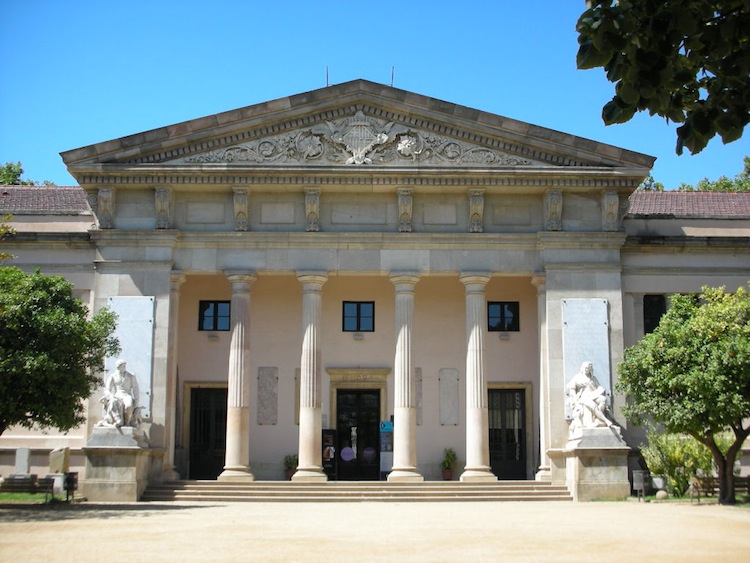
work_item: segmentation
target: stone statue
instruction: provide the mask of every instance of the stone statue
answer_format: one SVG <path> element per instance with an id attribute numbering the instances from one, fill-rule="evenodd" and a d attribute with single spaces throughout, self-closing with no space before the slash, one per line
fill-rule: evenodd
<path id="1" fill-rule="evenodd" d="M 613 422 L 607 417 L 608 403 L 606 389 L 600 385 L 593 373 L 593 364 L 584 360 L 579 371 L 571 380 L 566 389 L 566 399 L 573 414 L 573 418 L 569 428 L 569 438 L 580 437 L 582 429 L 587 428 L 609 427 L 613 426 Z"/>
<path id="2" fill-rule="evenodd" d="M 119 428 L 123 426 L 136 428 L 141 424 L 140 409 L 138 405 L 139 397 L 139 389 L 136 377 L 126 369 L 126 361 L 120 358 L 116 363 L 116 370 L 109 374 L 105 382 L 105 394 L 101 400 L 103 407 L 102 419 L 96 426 L 113 427 Z"/>

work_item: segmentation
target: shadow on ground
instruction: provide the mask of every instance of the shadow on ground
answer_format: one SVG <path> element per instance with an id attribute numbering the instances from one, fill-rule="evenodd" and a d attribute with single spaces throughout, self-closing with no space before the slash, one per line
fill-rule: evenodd
<path id="1" fill-rule="evenodd" d="M 82 503 L 18 504 L 0 504 L 0 523 L 21 522 L 58 521 L 72 520 L 121 518 L 130 516 L 141 518 L 170 511 L 179 511 L 198 508 L 207 508 L 214 505 L 207 504 L 191 505 L 157 504 L 104 504 Z"/>

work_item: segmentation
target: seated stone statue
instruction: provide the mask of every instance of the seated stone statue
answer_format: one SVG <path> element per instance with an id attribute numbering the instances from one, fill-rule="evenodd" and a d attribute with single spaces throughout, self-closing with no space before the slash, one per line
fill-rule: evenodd
<path id="1" fill-rule="evenodd" d="M 612 427 L 613 423 L 607 416 L 608 402 L 606 391 L 599 383 L 593 374 L 593 364 L 587 361 L 582 363 L 580 370 L 570 381 L 566 390 L 566 397 L 568 405 L 573 414 L 573 418 L 569 430 L 569 438 L 580 437 L 582 428 Z"/>
<path id="2" fill-rule="evenodd" d="M 137 428 L 141 423 L 140 413 L 141 407 L 138 406 L 139 396 L 139 389 L 136 377 L 126 370 L 126 361 L 120 358 L 116 364 L 116 370 L 109 374 L 105 382 L 105 394 L 101 400 L 103 407 L 102 419 L 96 426 L 113 427 L 120 427 L 125 426 Z"/>

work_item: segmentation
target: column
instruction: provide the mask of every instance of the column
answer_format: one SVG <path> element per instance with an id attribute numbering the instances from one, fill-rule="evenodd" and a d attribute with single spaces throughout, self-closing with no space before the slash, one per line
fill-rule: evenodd
<path id="1" fill-rule="evenodd" d="M 231 305 L 231 334 L 228 376 L 228 397 L 226 443 L 226 460 L 224 470 L 217 480 L 236 480 L 251 481 L 255 478 L 250 471 L 249 462 L 249 404 L 250 400 L 249 383 L 249 361 L 250 293 L 251 284 L 258 278 L 252 273 L 231 273 L 226 275 L 232 286 Z"/>
<path id="2" fill-rule="evenodd" d="M 531 282 L 537 289 L 538 336 L 539 350 L 539 377 L 538 392 L 539 404 L 538 409 L 540 464 L 535 478 L 539 481 L 546 481 L 551 480 L 550 460 L 547 452 L 550 446 L 549 441 L 549 427 L 550 421 L 548 364 L 547 358 L 548 348 L 546 309 L 546 279 L 543 274 L 533 276 Z"/>
<path id="3" fill-rule="evenodd" d="M 390 278 L 396 289 L 395 304 L 395 325 L 397 337 L 394 364 L 394 438 L 393 467 L 388 476 L 388 481 L 424 481 L 423 477 L 417 472 L 416 463 L 416 389 L 412 364 L 412 352 L 411 348 L 415 286 L 420 277 L 415 274 L 394 274 Z"/>
<path id="4" fill-rule="evenodd" d="M 490 278 L 489 274 L 462 274 L 459 279 L 465 285 L 466 303 L 466 339 L 467 343 L 466 362 L 466 466 L 460 478 L 461 481 L 497 481 L 489 465 L 489 433 L 487 397 L 488 391 L 484 371 L 484 334 L 486 322 L 486 311 L 485 288 Z"/>
<path id="5" fill-rule="evenodd" d="M 180 288 L 186 277 L 179 272 L 173 272 L 170 278 L 169 319 L 167 362 L 167 378 L 165 399 L 167 411 L 165 421 L 165 455 L 163 473 L 163 481 L 179 480 L 180 476 L 176 470 L 174 462 L 176 431 L 177 371 L 179 313 Z"/>
<path id="6" fill-rule="evenodd" d="M 298 468 L 292 478 L 293 481 L 326 481 L 327 477 L 322 468 L 322 429 L 320 375 L 320 351 L 318 343 L 322 297 L 322 286 L 327 280 L 327 275 L 323 273 L 300 273 L 297 278 L 303 286 L 302 321 L 303 342 L 301 357 Z"/>

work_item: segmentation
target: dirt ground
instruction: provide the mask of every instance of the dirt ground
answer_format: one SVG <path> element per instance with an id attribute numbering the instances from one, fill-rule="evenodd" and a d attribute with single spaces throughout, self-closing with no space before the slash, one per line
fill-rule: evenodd
<path id="1" fill-rule="evenodd" d="M 193 503 L 87 504 L 27 507 L 0 505 L 0 562 L 25 562 L 250 561 L 338 562 L 383 561 L 395 562 L 572 561 L 640 562 L 665 561 L 750 561 L 750 508 L 686 503 L 640 503 L 631 501 L 614 503 L 520 502 L 393 503 L 389 502 L 337 503 Z"/>

